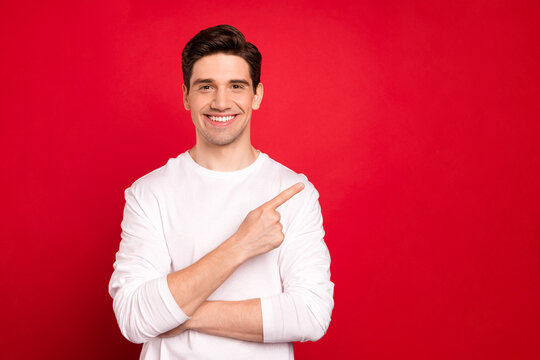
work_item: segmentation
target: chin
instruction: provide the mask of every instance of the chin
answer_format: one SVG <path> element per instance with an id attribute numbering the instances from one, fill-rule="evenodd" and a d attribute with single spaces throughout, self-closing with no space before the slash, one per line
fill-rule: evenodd
<path id="1" fill-rule="evenodd" d="M 239 138 L 237 137 L 220 137 L 204 136 L 205 139 L 209 144 L 217 146 L 225 146 L 233 143 Z"/>

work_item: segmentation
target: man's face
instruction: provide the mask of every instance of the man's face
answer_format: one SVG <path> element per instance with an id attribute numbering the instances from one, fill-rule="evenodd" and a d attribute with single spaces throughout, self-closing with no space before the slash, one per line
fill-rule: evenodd
<path id="1" fill-rule="evenodd" d="M 262 100 L 263 90 L 261 83 L 257 88 L 256 94 L 254 93 L 250 76 L 248 63 L 238 56 L 219 53 L 212 55 L 206 56 L 196 61 L 193 67 L 189 93 L 183 84 L 183 99 L 186 110 L 190 110 L 192 119 L 196 129 L 198 143 L 202 141 L 208 144 L 224 146 L 236 142 L 243 142 L 250 143 L 250 121 L 253 109 L 258 109 Z"/>

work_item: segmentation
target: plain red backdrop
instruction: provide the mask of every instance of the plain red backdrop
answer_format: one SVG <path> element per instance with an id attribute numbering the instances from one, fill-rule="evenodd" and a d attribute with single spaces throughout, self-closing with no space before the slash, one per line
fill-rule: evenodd
<path id="1" fill-rule="evenodd" d="M 297 359 L 540 359 L 540 130 L 539 119 L 540 3 L 536 1 L 271 1 L 180 1 L 4 2 L 0 5 L 1 67 L 0 183 L 2 190 L 1 259 L 2 359 L 136 359 L 140 348 L 124 339 L 117 328 L 107 287 L 119 241 L 124 189 L 141 176 L 194 145 L 194 129 L 180 99 L 180 53 L 187 40 L 202 28 L 222 23 L 236 25 L 263 53 L 262 81 L 266 88 L 261 110 L 254 113 L 252 129 L 254 146 L 295 170 L 306 174 L 319 190 L 332 263 L 332 280 L 336 283 L 333 319 L 326 336 L 316 343 L 295 344 Z"/>

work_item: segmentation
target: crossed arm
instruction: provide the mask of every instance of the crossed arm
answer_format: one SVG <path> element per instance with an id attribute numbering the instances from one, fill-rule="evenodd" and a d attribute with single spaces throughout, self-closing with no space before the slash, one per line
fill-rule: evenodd
<path id="1" fill-rule="evenodd" d="M 162 337 L 169 337 L 176 336 L 187 330 L 193 330 L 216 336 L 228 337 L 246 341 L 263 342 L 263 332 L 260 298 L 241 301 L 206 301 L 202 303 L 191 318 L 176 328 L 160 335 Z"/>
<path id="2" fill-rule="evenodd" d="M 262 317 L 260 299 L 251 299 L 243 301 L 205 301 L 234 271 L 238 267 L 248 259 L 267 252 L 279 246 L 284 238 L 280 221 L 280 216 L 276 209 L 304 188 L 303 183 L 298 183 L 282 192 L 276 197 L 250 212 L 246 217 L 235 234 L 214 250 L 189 267 L 170 274 L 167 278 L 168 287 L 180 308 L 191 318 L 176 328 L 161 335 L 164 336 L 174 336 L 188 329 L 195 330 L 209 334 L 245 340 L 263 342 L 263 336 Z"/>
<path id="3" fill-rule="evenodd" d="M 333 285 L 328 281 L 329 273 L 325 274 L 329 261 L 322 237 L 324 233 L 303 234 L 311 239 L 320 237 L 322 246 L 313 246 L 313 241 L 298 241 L 307 245 L 294 251 L 283 251 L 283 244 L 281 252 L 305 257 L 300 263 L 306 267 L 290 269 L 280 268 L 283 273 L 294 274 L 284 285 L 285 291 L 290 281 L 294 294 L 281 294 L 270 299 L 252 299 L 241 301 L 205 301 L 245 260 L 267 252 L 281 245 L 284 238 L 277 208 L 304 188 L 300 183 L 286 190 L 273 199 L 250 212 L 233 236 L 191 266 L 167 275 L 166 281 L 158 279 L 136 286 L 122 287 L 122 282 L 132 275 L 122 268 L 123 262 L 119 261 L 111 282 L 111 294 L 114 299 L 115 311 L 121 330 L 128 339 L 135 342 L 145 342 L 156 336 L 166 337 L 177 335 L 188 329 L 214 335 L 252 341 L 279 342 L 315 340 L 324 334 L 328 325 L 333 302 L 331 296 Z M 136 238 L 146 247 L 145 234 L 139 234 L 142 228 L 127 228 L 126 236 L 131 236 L 129 244 Z M 146 266 L 135 256 L 129 260 L 131 269 L 134 265 Z M 159 302 L 159 311 L 147 310 L 146 305 Z M 306 280 L 305 274 L 319 273 L 318 279 Z M 152 297 L 152 288 L 155 284 L 161 295 Z M 323 289 L 321 296 L 317 295 L 313 288 Z M 313 219 L 312 224 L 320 224 L 320 210 L 318 219 Z M 155 269 L 163 274 L 165 268 Z M 319 261 L 322 247 L 323 260 Z M 322 226 L 309 226 L 306 228 L 318 228 Z M 313 248 L 317 248 L 318 254 L 313 253 Z M 141 210 L 136 206 L 131 211 Z M 282 261 L 284 265 L 292 261 Z M 308 326 L 308 330 L 298 326 Z M 140 272 L 150 270 L 141 268 Z M 133 311 L 140 315 L 132 315 Z"/>

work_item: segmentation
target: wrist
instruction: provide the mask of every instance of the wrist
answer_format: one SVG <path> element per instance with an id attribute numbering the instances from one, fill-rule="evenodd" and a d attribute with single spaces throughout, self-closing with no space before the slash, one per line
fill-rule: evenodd
<path id="1" fill-rule="evenodd" d="M 241 242 L 238 234 L 235 233 L 222 244 L 223 250 L 227 253 L 227 257 L 233 261 L 239 266 L 251 257 L 245 250 L 241 245 Z"/>
<path id="2" fill-rule="evenodd" d="M 194 330 L 193 322 L 194 314 L 193 315 L 193 316 L 182 324 L 182 325 L 184 328 L 184 330 Z"/>

